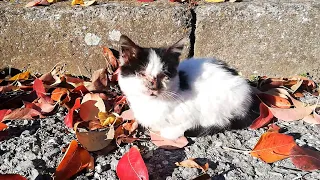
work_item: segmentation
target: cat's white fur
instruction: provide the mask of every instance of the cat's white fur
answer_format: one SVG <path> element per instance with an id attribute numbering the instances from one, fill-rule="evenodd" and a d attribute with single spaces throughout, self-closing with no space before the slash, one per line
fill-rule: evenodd
<path id="1" fill-rule="evenodd" d="M 123 77 L 120 71 L 119 84 L 122 90 L 127 97 L 131 108 L 137 121 L 142 125 L 150 128 L 155 131 L 160 131 L 161 136 L 170 139 L 175 139 L 183 135 L 186 130 L 199 126 L 207 127 L 214 126 L 226 127 L 230 122 L 230 119 L 244 116 L 247 112 L 249 108 L 251 100 L 250 92 L 250 88 L 246 81 L 241 77 L 232 75 L 218 64 L 215 59 L 196 59 L 192 58 L 179 63 L 178 70 L 185 72 L 188 78 L 188 83 L 192 87 L 188 90 L 183 91 L 179 89 L 179 76 L 177 76 L 166 84 L 167 92 L 161 97 L 155 97 L 146 94 L 147 89 L 143 83 L 143 79 L 138 76 Z M 149 63 L 145 71 L 150 75 L 155 76 L 160 72 L 163 65 L 160 60 L 160 57 L 152 50 L 150 50 L 149 57 Z"/>

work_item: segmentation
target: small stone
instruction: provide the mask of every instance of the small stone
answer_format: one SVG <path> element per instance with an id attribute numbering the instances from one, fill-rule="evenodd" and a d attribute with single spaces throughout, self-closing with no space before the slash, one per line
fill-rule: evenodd
<path id="1" fill-rule="evenodd" d="M 101 165 L 99 164 L 95 166 L 95 171 L 100 174 L 102 171 Z"/>
<path id="2" fill-rule="evenodd" d="M 25 158 L 29 160 L 33 160 L 36 159 L 36 155 L 32 152 L 30 151 L 28 151 L 24 153 Z"/>
<path id="3" fill-rule="evenodd" d="M 31 178 L 29 179 L 36 179 L 38 177 L 39 173 L 37 169 L 32 169 L 31 172 Z"/>
<path id="4" fill-rule="evenodd" d="M 215 147 L 221 147 L 222 146 L 222 142 L 218 141 L 216 142 L 215 143 Z"/>

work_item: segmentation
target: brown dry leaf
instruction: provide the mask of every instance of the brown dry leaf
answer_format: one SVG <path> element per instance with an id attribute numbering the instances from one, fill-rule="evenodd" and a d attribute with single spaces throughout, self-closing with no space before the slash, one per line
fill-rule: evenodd
<path id="1" fill-rule="evenodd" d="M 130 135 L 131 133 L 132 135 L 132 132 L 136 130 L 138 127 L 138 122 L 134 120 L 130 120 L 132 121 L 127 122 L 122 125 L 124 129 L 128 131 Z"/>
<path id="2" fill-rule="evenodd" d="M 184 147 L 189 143 L 186 137 L 182 136 L 175 140 L 171 140 L 161 137 L 159 132 L 150 132 L 151 141 L 157 146 L 160 148 L 167 149 L 179 149 Z"/>
<path id="3" fill-rule="evenodd" d="M 185 160 L 181 162 L 176 162 L 175 165 L 183 167 L 193 168 L 197 168 L 203 170 L 201 171 L 206 172 L 208 170 L 209 166 L 208 162 L 207 162 L 203 165 L 199 165 L 195 160 L 195 158 L 190 158 L 187 160 Z"/>
<path id="4" fill-rule="evenodd" d="M 91 79 L 91 83 L 90 83 L 85 87 L 90 91 L 107 91 L 109 88 L 108 84 L 109 80 L 107 74 L 107 70 L 106 68 L 104 69 L 100 69 L 94 72 Z"/>
<path id="5" fill-rule="evenodd" d="M 54 174 L 54 179 L 62 180 L 66 180 L 70 178 L 74 175 L 79 172 L 85 168 L 87 168 L 90 163 L 92 158 L 87 150 L 79 146 L 76 140 L 72 140 L 64 156 L 58 166 Z"/>
<path id="6" fill-rule="evenodd" d="M 79 132 L 78 129 L 78 125 L 82 122 L 78 122 L 74 124 L 74 129 L 76 133 L 76 136 L 79 142 L 89 151 L 97 151 L 102 149 L 106 147 L 114 138 L 115 130 L 114 132 L 114 127 L 112 126 L 101 131 L 91 131 Z"/>
<path id="7" fill-rule="evenodd" d="M 114 70 L 116 70 L 117 69 L 119 65 L 118 66 L 118 61 L 110 49 L 106 47 L 102 47 L 103 49 L 103 53 L 106 58 L 106 63 L 108 67 L 108 70 L 110 74 L 114 72 Z M 109 67 L 110 66 L 112 67 Z"/>
<path id="8" fill-rule="evenodd" d="M 296 144 L 292 136 L 287 135 L 276 132 L 267 132 L 262 135 L 254 148 L 250 153 L 253 156 L 261 159 L 267 163 L 272 163 L 289 157 L 292 147 L 296 145 Z"/>
<path id="9" fill-rule="evenodd" d="M 59 88 L 54 89 L 51 94 L 51 98 L 52 100 L 60 102 L 61 101 L 61 97 L 66 94 L 69 94 L 69 90 L 67 88 L 63 88 L 57 87 Z"/>
<path id="10" fill-rule="evenodd" d="M 94 120 L 98 119 L 98 113 L 101 112 L 106 112 L 106 106 L 103 100 L 99 94 L 97 93 L 93 94 L 89 93 L 83 97 L 80 108 L 80 117 L 85 121 Z"/>
<path id="11" fill-rule="evenodd" d="M 311 114 L 316 105 L 314 105 L 312 106 L 301 107 L 295 108 L 285 109 L 275 108 L 271 108 L 269 107 L 270 110 L 274 116 L 281 120 L 288 121 L 300 120 L 307 116 Z"/>
<path id="12" fill-rule="evenodd" d="M 292 93 L 296 92 L 300 87 L 302 85 L 303 81 L 303 80 L 299 78 L 296 84 L 290 87 L 292 91 Z"/>

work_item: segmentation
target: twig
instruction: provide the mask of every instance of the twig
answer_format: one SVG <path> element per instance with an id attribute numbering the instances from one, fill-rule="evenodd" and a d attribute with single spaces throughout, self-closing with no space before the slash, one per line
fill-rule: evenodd
<path id="1" fill-rule="evenodd" d="M 224 146 L 222 146 L 223 149 L 231 151 L 239 152 L 243 153 L 248 154 L 252 151 L 250 150 L 242 150 L 228 147 Z"/>

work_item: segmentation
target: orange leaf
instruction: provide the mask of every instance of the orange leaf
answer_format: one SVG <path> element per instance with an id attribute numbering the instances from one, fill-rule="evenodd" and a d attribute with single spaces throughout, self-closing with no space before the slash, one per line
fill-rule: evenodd
<path id="1" fill-rule="evenodd" d="M 28 180 L 26 178 L 18 174 L 0 174 L 0 179 L 3 180 Z"/>
<path id="2" fill-rule="evenodd" d="M 79 146 L 76 140 L 72 140 L 64 156 L 58 166 L 55 173 L 54 174 L 56 179 L 62 180 L 66 180 L 68 179 L 85 168 L 89 165 L 91 161 L 91 157 L 88 151 L 83 148 Z"/>
<path id="3" fill-rule="evenodd" d="M 150 132 L 151 141 L 157 146 L 164 149 L 179 149 L 184 147 L 189 143 L 186 137 L 182 136 L 175 140 L 171 140 L 167 139 L 164 138 L 159 135 L 159 132 Z"/>
<path id="4" fill-rule="evenodd" d="M 265 132 L 260 138 L 258 142 L 254 148 L 250 153 L 252 156 L 259 158 L 268 163 L 272 163 L 289 157 L 292 147 L 296 145 L 292 136 L 287 135 L 278 133 L 276 132 Z"/>
<path id="5" fill-rule="evenodd" d="M 307 171 L 315 170 L 320 169 L 320 152 L 298 146 L 299 145 L 295 145 L 291 150 L 291 152 L 290 157 L 293 163 L 297 168 Z"/>
<path id="6" fill-rule="evenodd" d="M 274 117 L 270 110 L 269 109 L 264 103 L 260 103 L 260 108 L 259 106 L 260 112 L 260 116 L 256 119 L 254 121 L 251 125 L 250 128 L 253 129 L 257 129 L 266 125 L 270 122 L 271 122 Z"/>
<path id="7" fill-rule="evenodd" d="M 8 109 L 2 109 L 4 110 L 0 110 L 0 123 L 2 121 L 4 117 L 12 112 L 12 110 Z"/>
<path id="8" fill-rule="evenodd" d="M 195 158 L 190 158 L 187 160 L 185 160 L 181 162 L 176 162 L 175 165 L 178 166 L 186 167 L 191 168 L 196 168 L 200 169 L 204 172 L 208 170 L 209 166 L 208 162 L 207 162 L 203 165 L 199 165 L 195 160 Z"/>
<path id="9" fill-rule="evenodd" d="M 34 109 L 30 108 L 19 108 L 12 111 L 12 112 L 4 117 L 3 120 L 8 120 L 25 119 L 34 119 L 34 117 L 39 116 L 41 118 L 45 117 L 38 111 Z"/>
<path id="10" fill-rule="evenodd" d="M 0 131 L 3 131 L 9 127 L 5 124 L 1 122 L 0 123 Z"/>
<path id="11" fill-rule="evenodd" d="M 267 105 L 271 107 L 286 108 L 286 109 L 291 107 L 291 103 L 286 99 L 278 96 L 275 96 L 263 93 L 261 93 L 257 94 L 257 95 L 261 101 L 265 103 Z"/>
<path id="12" fill-rule="evenodd" d="M 69 92 L 67 88 L 56 88 L 55 90 L 54 88 L 54 92 L 53 90 L 51 94 L 51 99 L 55 101 L 59 101 L 57 102 L 61 101 L 61 97 L 66 94 L 69 93 Z"/>

